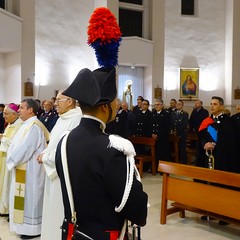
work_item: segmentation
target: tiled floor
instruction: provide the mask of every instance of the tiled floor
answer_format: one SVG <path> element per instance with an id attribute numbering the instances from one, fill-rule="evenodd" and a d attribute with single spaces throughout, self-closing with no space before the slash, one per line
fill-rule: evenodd
<path id="1" fill-rule="evenodd" d="M 223 226 L 218 226 L 217 221 L 205 222 L 200 219 L 200 215 L 196 214 L 186 211 L 186 219 L 179 218 L 178 213 L 172 214 L 167 217 L 167 224 L 163 225 L 160 224 L 160 208 L 161 196 L 162 178 L 159 174 L 155 176 L 145 173 L 142 180 L 144 186 L 144 190 L 148 193 L 149 197 L 149 201 L 150 205 L 147 225 L 143 228 L 141 236 L 143 240 L 157 240 L 161 239 L 170 240 L 196 240 L 200 239 L 209 240 L 240 239 L 240 226 L 233 225 Z"/>
<path id="2" fill-rule="evenodd" d="M 141 229 L 141 238 L 144 240 L 157 240 L 161 239 L 168 240 L 203 240 L 222 240 L 231 239 L 235 240 L 240 239 L 240 227 L 235 225 L 219 226 L 216 221 L 207 222 L 203 222 L 197 214 L 186 212 L 186 218 L 184 219 L 179 218 L 177 213 L 172 215 L 168 216 L 167 220 L 167 224 L 163 225 L 159 224 L 160 214 L 161 188 L 162 179 L 160 175 L 153 176 L 150 174 L 145 173 L 143 177 L 142 181 L 144 185 L 144 190 L 148 193 L 149 197 L 149 202 L 151 206 L 149 209 L 148 220 L 147 225 Z M 5 218 L 0 218 L 0 236 L 1 240 L 16 240 L 20 238 L 14 234 L 9 232 L 8 223 Z M 35 238 L 35 240 L 39 240 L 39 238 Z M 49 240 L 56 240 L 54 239 L 46 239 Z"/>

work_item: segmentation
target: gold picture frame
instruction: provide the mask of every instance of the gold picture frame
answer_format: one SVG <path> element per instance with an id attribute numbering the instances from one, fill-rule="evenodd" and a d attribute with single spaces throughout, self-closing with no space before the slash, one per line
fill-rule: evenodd
<path id="1" fill-rule="evenodd" d="M 24 96 L 33 96 L 34 95 L 33 90 L 33 83 L 28 81 L 29 82 L 25 82 L 24 85 Z"/>
<path id="2" fill-rule="evenodd" d="M 158 87 L 160 86 L 158 84 L 157 86 L 154 90 L 154 95 L 155 99 L 162 99 L 162 88 Z"/>
<path id="3" fill-rule="evenodd" d="M 199 68 L 180 68 L 180 99 L 185 100 L 194 100 L 198 99 L 199 95 Z"/>

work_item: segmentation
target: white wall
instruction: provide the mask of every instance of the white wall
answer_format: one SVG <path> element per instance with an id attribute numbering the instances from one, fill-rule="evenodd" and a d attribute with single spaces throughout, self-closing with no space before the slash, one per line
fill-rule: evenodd
<path id="1" fill-rule="evenodd" d="M 226 0 L 202 0 L 196 1 L 197 5 L 197 16 L 181 16 L 181 1 L 171 0 L 165 0 L 165 67 L 164 88 L 170 90 L 165 94 L 166 98 L 165 100 L 166 104 L 169 104 L 171 98 L 179 98 L 180 91 L 179 88 L 180 84 L 179 67 L 196 67 L 196 64 L 200 69 L 199 79 L 200 85 L 199 98 L 208 106 L 212 95 L 218 95 L 224 97 L 225 94 L 224 89 L 225 57 L 225 22 Z M 193 105 L 193 103 L 188 102 L 184 105 Z"/>
<path id="2" fill-rule="evenodd" d="M 19 13 L 23 20 L 22 37 L 21 61 L 19 63 L 21 67 L 21 99 L 26 98 L 35 97 L 33 96 L 25 96 L 24 89 L 23 87 L 25 82 L 31 81 L 33 83 L 34 79 L 35 69 L 35 0 L 30 0 L 32 1 L 22 1 L 20 2 L 20 6 Z M 34 91 L 33 95 L 37 92 L 35 91 Z"/>
<path id="3" fill-rule="evenodd" d="M 233 57 L 232 76 L 232 81 L 233 89 L 235 89 L 240 88 L 240 69 L 239 65 L 240 51 L 240 27 L 239 29 L 240 15 L 239 13 L 240 9 L 240 1 L 238 0 L 234 0 L 233 11 L 233 49 L 232 47 L 233 53 Z M 240 104 L 240 99 L 234 99 L 234 97 L 232 97 L 231 102 L 234 104 Z M 232 2 L 232 0 L 227 0 L 230 1 Z"/>
<path id="4" fill-rule="evenodd" d="M 4 52 L 13 51 L 17 51 L 21 50 L 22 40 L 22 19 L 0 8 L 0 50 Z"/>
<path id="5" fill-rule="evenodd" d="M 10 102 L 15 102 L 19 103 L 21 98 L 21 77 L 19 69 L 20 69 L 20 65 L 21 59 L 19 54 L 22 48 L 22 18 L 16 16 L 0 8 L 0 52 L 2 52 L 0 55 L 0 102 L 7 104 Z"/>
<path id="6" fill-rule="evenodd" d="M 71 4 L 69 4 L 65 1 L 56 1 L 40 0 L 42 1 L 36 1 L 36 70 L 35 74 L 36 85 L 40 84 L 39 94 L 38 98 L 43 99 L 49 98 L 53 96 L 56 90 L 67 88 L 72 81 L 73 81 L 79 70 L 86 67 L 92 69 L 94 68 L 94 51 L 87 43 L 87 33 L 88 21 L 94 9 L 94 1 L 76 0 L 71 0 Z"/>
<path id="7" fill-rule="evenodd" d="M 153 40 L 153 57 L 146 53 L 146 57 L 141 55 L 134 56 L 138 63 L 147 66 L 146 61 L 153 63 L 152 67 L 145 68 L 145 92 L 150 101 L 153 91 L 157 84 L 165 89 L 163 93 L 164 100 L 167 106 L 171 98 L 179 98 L 179 67 L 200 67 L 200 91 L 199 98 L 204 101 L 204 105 L 208 105 L 212 95 L 225 96 L 228 102 L 233 101 L 237 104 L 240 100 L 233 100 L 229 92 L 233 90 L 228 84 L 233 84 L 233 88 L 240 86 L 239 67 L 239 30 L 238 21 L 240 17 L 239 10 L 240 0 L 196 0 L 197 15 L 193 17 L 185 17 L 180 14 L 181 1 L 171 0 L 152 0 L 150 5 L 152 18 L 150 33 Z M 20 77 L 22 84 L 29 78 L 36 83 L 35 96 L 41 99 L 50 98 L 55 94 L 55 90 L 66 88 L 73 80 L 80 69 L 86 67 L 93 69 L 97 67 L 94 52 L 87 44 L 87 31 L 88 21 L 95 7 L 106 4 L 112 11 L 117 12 L 118 0 L 71 0 L 71 5 L 65 1 L 33 0 L 29 1 L 21 1 L 20 12 L 24 23 L 23 32 L 23 44 L 19 41 L 23 51 L 20 60 L 18 53 L 10 58 L 12 63 L 19 63 L 22 71 L 16 70 L 15 81 L 16 86 Z M 4 55 L 0 55 L 0 84 L 8 81 L 4 72 L 5 64 Z M 226 14 L 226 4 L 233 5 L 233 26 L 231 26 L 231 17 Z M 224 30 L 233 27 L 233 37 L 230 31 L 226 35 Z M 186 107 L 192 108 L 194 102 L 185 102 Z M 12 31 L 5 26 L 0 31 Z M 0 98 L 7 94 L 0 90 Z M 0 33 L 0 43 L 4 36 Z M 163 63 L 164 65 L 164 80 L 162 80 L 163 74 Z M 120 47 L 120 64 L 122 55 Z M 229 76 L 232 71 L 232 80 Z M 10 42 L 15 39 L 11 37 Z M 129 56 L 129 61 L 133 58 Z M 18 90 L 21 91 L 22 85 Z M 39 83 L 41 87 L 37 88 Z M 0 21 L 0 25 L 4 22 Z"/>
<path id="8" fill-rule="evenodd" d="M 0 54 L 0 103 L 4 103 L 7 104 L 11 102 L 18 103 L 20 102 L 21 98 L 21 88 L 22 90 L 21 81 L 21 53 L 19 52 L 14 52 L 10 53 Z"/>
<path id="9" fill-rule="evenodd" d="M 164 76 L 164 40 L 165 14 L 165 10 L 164 8 L 165 4 L 165 0 L 153 0 L 152 3 L 152 22 L 151 27 L 152 25 L 152 39 L 154 43 L 153 48 L 153 56 L 152 77 L 152 93 L 154 92 L 154 87 L 155 89 L 158 85 L 162 88 L 163 88 L 164 82 L 163 76 Z M 154 94 L 152 94 L 152 98 L 152 102 L 154 102 Z M 163 92 L 163 97 L 165 97 L 164 94 Z"/>
<path id="10" fill-rule="evenodd" d="M 0 90 L 0 103 L 6 103 L 5 100 L 5 61 L 4 54 L 0 54 L 0 87 L 1 85 Z"/>
<path id="11" fill-rule="evenodd" d="M 119 65 L 125 65 L 129 66 L 133 65 L 140 66 L 152 66 L 153 62 L 153 43 L 152 41 L 137 37 L 123 37 L 122 40 L 121 45 L 119 49 Z"/>
<path id="12" fill-rule="evenodd" d="M 148 100 L 149 100 L 150 104 L 151 104 L 153 100 L 152 99 L 152 89 L 153 85 L 152 80 L 152 68 L 151 66 L 149 67 L 145 67 L 144 70 L 144 92 L 143 97 Z"/>
<path id="13" fill-rule="evenodd" d="M 17 104 L 20 103 L 21 99 L 22 99 L 21 94 L 22 87 L 21 78 L 21 63 L 20 65 L 21 59 L 21 52 L 12 52 L 14 53 L 10 53 L 6 54 L 5 61 L 5 103 L 9 103 L 13 102 Z"/>
<path id="14" fill-rule="evenodd" d="M 226 90 L 225 103 L 231 103 L 232 97 L 232 79 L 233 73 L 232 75 L 233 55 L 233 9 L 233 1 L 231 0 L 229 1 L 227 1 L 226 8 L 226 26 L 225 45 L 225 88 Z"/>

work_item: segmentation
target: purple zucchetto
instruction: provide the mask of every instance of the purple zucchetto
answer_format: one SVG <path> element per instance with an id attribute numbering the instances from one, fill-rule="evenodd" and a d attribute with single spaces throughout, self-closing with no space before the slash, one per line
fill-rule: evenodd
<path id="1" fill-rule="evenodd" d="M 13 110 L 13 111 L 18 112 L 19 107 L 17 107 L 19 106 L 13 103 L 9 103 L 11 104 L 8 104 L 8 107 Z"/>

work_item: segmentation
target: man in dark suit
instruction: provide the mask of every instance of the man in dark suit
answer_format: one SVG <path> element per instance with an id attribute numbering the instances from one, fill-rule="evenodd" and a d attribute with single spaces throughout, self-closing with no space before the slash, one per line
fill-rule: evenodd
<path id="1" fill-rule="evenodd" d="M 177 103 L 176 99 L 171 99 L 170 102 L 170 106 L 167 110 L 171 113 L 175 111 L 176 111 L 176 107 Z"/>
<path id="2" fill-rule="evenodd" d="M 196 155 L 194 164 L 195 164 L 198 158 L 199 150 L 200 147 L 201 149 L 200 143 L 198 139 L 198 131 L 201 124 L 203 120 L 209 116 L 209 112 L 205 109 L 203 108 L 203 104 L 201 100 L 196 100 L 195 102 L 195 106 L 190 116 L 189 121 L 189 133 L 195 136 L 197 140 L 198 141 L 194 141 L 191 143 L 191 147 L 196 149 Z"/>
<path id="3" fill-rule="evenodd" d="M 189 123 L 189 128 L 190 132 L 197 133 L 200 126 L 203 120 L 209 116 L 209 114 L 207 110 L 203 108 L 202 104 L 203 104 L 201 100 L 196 100 L 195 102 L 195 106 L 190 116 Z"/>
<path id="4" fill-rule="evenodd" d="M 199 129 L 199 140 L 202 148 L 199 151 L 199 157 L 197 162 L 197 166 L 220 170 L 233 172 L 240 173 L 240 165 L 238 155 L 240 145 L 238 140 L 239 138 L 239 125 L 238 127 L 235 119 L 230 117 L 223 113 L 224 109 L 224 101 L 221 97 L 213 96 L 211 100 L 210 106 L 210 110 L 211 116 L 206 118 L 202 123 Z M 224 225 L 229 224 L 224 221 L 219 220 L 219 225 Z M 208 220 L 207 216 L 202 216 L 201 219 L 204 220 Z M 209 156 L 213 156 L 210 159 Z"/>
<path id="5" fill-rule="evenodd" d="M 136 115 L 141 111 L 142 107 L 142 103 L 144 99 L 142 96 L 138 96 L 137 100 L 137 104 L 138 105 L 134 106 L 133 110 L 132 110 L 135 115 Z"/>
<path id="6" fill-rule="evenodd" d="M 205 167 L 209 167 L 208 162 L 208 158 L 205 153 L 208 152 L 212 152 L 214 159 L 214 169 L 220 170 L 240 173 L 240 164 L 238 160 L 239 143 L 238 139 L 239 127 L 236 121 L 233 117 L 230 117 L 223 113 L 224 107 L 224 101 L 221 97 L 213 96 L 210 104 L 210 108 L 211 116 L 205 119 L 202 123 L 199 129 L 199 138 L 202 148 L 199 155 L 198 166 Z"/>
<path id="7" fill-rule="evenodd" d="M 151 137 L 151 119 L 152 115 L 150 110 L 149 109 L 149 101 L 145 99 L 144 99 L 142 103 L 142 107 L 140 112 L 136 115 L 136 130 L 135 134 L 136 136 L 145 137 Z"/>
<path id="8" fill-rule="evenodd" d="M 43 108 L 44 106 L 44 112 L 40 115 L 39 119 L 45 126 L 48 130 L 50 133 L 56 123 L 58 119 L 58 114 L 53 109 L 53 105 L 52 101 L 48 100 L 47 99 L 44 103 Z"/>
<path id="9" fill-rule="evenodd" d="M 155 110 L 152 114 L 152 119 L 151 123 L 152 127 L 152 137 L 156 139 L 156 157 L 157 165 L 159 160 L 163 160 L 168 161 L 170 160 L 170 149 L 169 142 L 170 120 L 170 113 L 165 110 L 164 109 L 164 104 L 162 100 L 157 99 L 155 102 Z"/>
<path id="10" fill-rule="evenodd" d="M 176 136 L 180 136 L 179 145 L 179 158 L 180 162 L 186 164 L 187 162 L 186 143 L 187 134 L 188 122 L 188 113 L 185 111 L 183 109 L 184 104 L 182 100 L 178 100 L 176 107 L 176 111 L 173 111 L 171 114 L 171 128 L 172 132 L 176 132 Z"/>
<path id="11" fill-rule="evenodd" d="M 124 110 L 123 110 L 121 106 L 121 102 L 118 98 L 117 100 L 117 105 L 116 116 L 114 120 L 114 121 L 109 122 L 106 127 L 106 131 L 105 132 L 109 134 L 116 134 L 125 138 L 127 138 L 128 134 L 127 133 L 127 127 L 128 113 Z"/>

